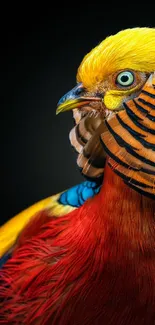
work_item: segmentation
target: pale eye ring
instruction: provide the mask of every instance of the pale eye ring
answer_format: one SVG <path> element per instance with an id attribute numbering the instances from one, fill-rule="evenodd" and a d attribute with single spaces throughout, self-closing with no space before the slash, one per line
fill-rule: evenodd
<path id="1" fill-rule="evenodd" d="M 119 73 L 116 79 L 116 83 L 121 86 L 123 87 L 127 87 L 131 86 L 134 82 L 134 76 L 132 72 L 128 71 L 124 71 L 120 73 Z"/>

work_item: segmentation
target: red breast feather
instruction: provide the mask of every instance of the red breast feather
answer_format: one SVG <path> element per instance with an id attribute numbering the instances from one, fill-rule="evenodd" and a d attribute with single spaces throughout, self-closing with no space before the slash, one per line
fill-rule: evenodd
<path id="1" fill-rule="evenodd" d="M 0 301 L 0 324 L 75 325 L 155 325 L 155 238 L 154 219 L 155 203 L 146 197 L 146 199 L 123 184 L 122 180 L 106 166 L 104 185 L 100 193 L 92 199 L 87 201 L 82 207 L 61 218 L 55 218 L 49 215 L 48 211 L 44 211 L 39 217 L 37 227 L 35 223 L 34 231 L 29 232 L 30 227 L 23 233 L 24 240 L 20 239 L 12 257 L 1 271 Z M 42 217 L 48 220 L 43 225 L 41 221 Z"/>

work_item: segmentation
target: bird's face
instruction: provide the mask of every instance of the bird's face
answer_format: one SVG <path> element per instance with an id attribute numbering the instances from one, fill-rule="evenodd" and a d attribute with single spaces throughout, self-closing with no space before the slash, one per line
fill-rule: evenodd
<path id="1" fill-rule="evenodd" d="M 98 83 L 94 84 L 88 88 L 85 87 L 82 82 L 77 83 L 77 86 L 70 91 L 64 96 L 60 100 L 58 104 L 57 113 L 73 109 L 74 117 L 77 124 L 87 113 L 97 115 L 104 119 L 108 119 L 115 113 L 122 109 L 123 109 L 122 103 L 127 101 L 132 98 L 136 97 L 146 81 L 148 77 L 148 73 L 141 72 L 126 68 L 127 69 L 117 71 L 114 73 L 108 76 L 102 81 Z"/>
<path id="2" fill-rule="evenodd" d="M 118 111 L 122 109 L 122 103 L 132 98 L 136 97 L 146 81 L 148 77 L 155 69 L 155 29 L 143 28 L 135 28 L 122 31 L 112 36 L 108 37 L 89 53 L 84 58 L 79 67 L 77 74 L 77 86 L 60 99 L 57 110 L 57 114 L 66 111 L 73 109 L 73 113 L 77 124 L 84 115 L 89 112 L 99 113 L 102 117 L 107 118 L 111 116 Z"/>

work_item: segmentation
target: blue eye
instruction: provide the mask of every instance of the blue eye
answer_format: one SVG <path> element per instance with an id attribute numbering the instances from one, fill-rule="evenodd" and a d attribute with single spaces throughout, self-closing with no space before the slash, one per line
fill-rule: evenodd
<path id="1" fill-rule="evenodd" d="M 134 76 L 132 72 L 128 71 L 124 71 L 120 73 L 119 73 L 116 79 L 116 83 L 124 87 L 127 87 L 133 84 L 134 82 Z"/>

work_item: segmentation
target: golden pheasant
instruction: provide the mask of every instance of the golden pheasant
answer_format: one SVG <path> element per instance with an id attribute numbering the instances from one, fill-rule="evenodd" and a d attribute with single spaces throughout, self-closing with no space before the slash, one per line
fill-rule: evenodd
<path id="1" fill-rule="evenodd" d="M 20 214 L 0 228 L 0 248 L 2 268 L 0 274 L 0 324 L 65 325 L 155 325 L 155 72 L 155 28 L 134 28 L 121 31 L 115 35 L 108 37 L 84 57 L 77 74 L 77 84 L 75 88 L 62 97 L 58 104 L 57 113 L 73 109 L 73 113 L 76 124 L 70 133 L 70 142 L 78 153 L 77 164 L 87 180 L 69 190 L 42 201 Z"/>

